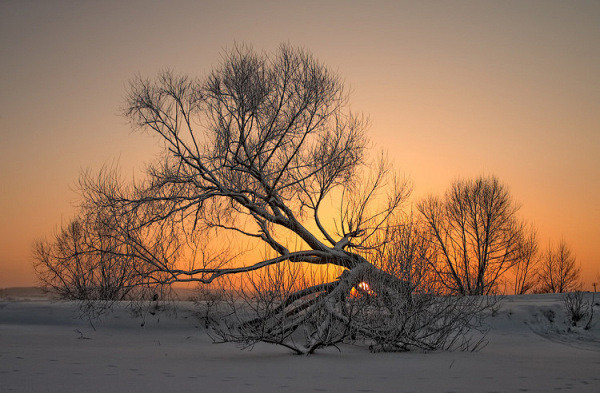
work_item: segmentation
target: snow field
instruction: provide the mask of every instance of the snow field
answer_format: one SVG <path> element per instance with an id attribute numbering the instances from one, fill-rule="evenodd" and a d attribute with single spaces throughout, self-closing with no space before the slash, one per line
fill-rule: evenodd
<path id="1" fill-rule="evenodd" d="M 554 392 L 558 391 L 600 392 L 600 307 L 596 306 L 596 321 L 592 329 L 572 328 L 566 319 L 560 295 L 507 296 L 493 317 L 489 317 L 488 345 L 478 352 L 390 353 L 371 353 L 366 349 L 349 345 L 323 350 L 309 357 L 293 355 L 286 349 L 264 344 L 256 345 L 252 351 L 241 351 L 233 344 L 213 344 L 194 315 L 192 302 L 177 302 L 175 312 L 146 316 L 144 327 L 139 317 L 132 317 L 126 309 L 119 308 L 94 323 L 95 331 L 88 322 L 77 318 L 77 305 L 71 302 L 31 301 L 0 301 L 0 392 L 342 392 Z M 553 323 L 546 316 L 549 309 L 555 314 Z"/>

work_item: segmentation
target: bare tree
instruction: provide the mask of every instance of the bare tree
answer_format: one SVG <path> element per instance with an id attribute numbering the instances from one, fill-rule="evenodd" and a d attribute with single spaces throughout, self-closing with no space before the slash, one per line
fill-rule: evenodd
<path id="1" fill-rule="evenodd" d="M 514 294 L 524 294 L 534 289 L 537 283 L 538 274 L 537 270 L 540 260 L 538 252 L 538 247 L 535 230 L 531 229 L 528 235 L 524 237 L 519 245 L 518 256 L 517 261 L 511 269 L 514 277 Z"/>
<path id="2" fill-rule="evenodd" d="M 580 267 L 576 264 L 576 259 L 571 250 L 563 239 L 558 244 L 555 248 L 550 244 L 542 259 L 540 268 L 539 277 L 541 283 L 540 288 L 541 292 L 561 293 L 576 290 L 580 285 Z"/>
<path id="3" fill-rule="evenodd" d="M 76 218 L 58 232 L 52 240 L 41 240 L 36 243 L 34 249 L 35 267 L 38 278 L 45 289 L 57 294 L 60 298 L 74 300 L 121 300 L 126 298 L 140 283 L 141 276 L 134 262 L 127 258 L 118 258 L 117 253 L 128 254 L 123 250 L 118 250 L 119 246 L 108 232 L 108 228 L 97 222 L 81 218 Z"/>
<path id="4" fill-rule="evenodd" d="M 144 205 L 147 224 L 177 216 L 181 224 L 190 224 L 197 230 L 210 228 L 219 232 L 231 232 L 265 242 L 278 256 L 235 269 L 172 269 L 156 263 L 155 269 L 167 271 L 173 279 L 209 282 L 223 275 L 250 271 L 285 261 L 335 265 L 351 268 L 368 262 L 356 252 L 397 210 L 408 195 L 408 186 L 397 179 L 382 159 L 372 172 L 367 165 L 365 128 L 366 121 L 346 110 L 346 98 L 341 80 L 305 52 L 284 45 L 274 56 L 260 55 L 243 46 L 236 46 L 224 56 L 223 63 L 202 82 L 164 72 L 155 83 L 140 79 L 132 83 L 126 113 L 135 125 L 164 139 L 166 148 L 164 161 L 149 168 L 149 181 L 130 190 L 102 179 L 96 183 L 86 181 L 87 201 L 100 206 L 117 207 L 126 212 L 139 210 Z M 341 201 L 340 217 L 327 223 L 321 220 L 320 209 L 329 197 Z M 285 244 L 301 244 L 302 250 L 291 252 Z"/>
<path id="5" fill-rule="evenodd" d="M 480 177 L 473 180 L 459 180 L 454 182 L 443 198 L 431 197 L 419 203 L 418 208 L 425 220 L 435 244 L 436 254 L 435 268 L 441 282 L 453 293 L 473 295 L 487 294 L 493 291 L 501 276 L 519 260 L 519 252 L 523 236 L 522 224 L 518 221 L 516 215 L 518 208 L 511 198 L 507 188 L 494 177 Z"/>
<path id="6" fill-rule="evenodd" d="M 405 181 L 397 177 L 385 159 L 370 160 L 367 149 L 366 120 L 349 110 L 342 80 L 306 52 L 283 44 L 274 54 L 260 54 L 243 45 L 237 45 L 223 55 L 222 63 L 203 80 L 162 72 L 155 81 L 138 78 L 131 83 L 124 113 L 135 127 L 158 137 L 165 146 L 163 158 L 149 167 L 144 181 L 127 185 L 112 171 L 102 171 L 98 177 L 83 176 L 82 183 L 85 210 L 107 212 L 114 237 L 127 247 L 125 251 L 109 251 L 119 256 L 129 256 L 144 265 L 142 276 L 146 282 L 163 285 L 179 282 L 213 283 L 217 280 L 233 280 L 240 289 L 229 304 L 240 305 L 248 296 L 239 296 L 240 291 L 254 296 L 241 310 L 250 310 L 250 319 L 215 329 L 224 340 L 248 343 L 263 341 L 285 345 L 300 353 L 312 353 L 315 349 L 337 343 L 353 331 L 375 342 L 385 331 L 369 328 L 365 320 L 358 322 L 349 294 L 363 283 L 371 283 L 384 307 L 377 310 L 382 315 L 395 306 L 394 317 L 410 300 L 411 287 L 400 277 L 386 272 L 368 259 L 387 237 L 383 236 L 411 191 Z M 331 266 L 344 272 L 336 278 L 320 282 L 302 281 L 293 273 L 298 266 Z M 230 257 L 223 239 L 246 240 L 249 250 L 262 243 L 271 251 L 258 258 L 255 252 L 241 252 Z M 200 240 L 209 244 L 199 259 L 194 258 Z M 391 338 L 386 345 L 408 349 L 412 343 L 395 343 Z M 446 332 L 464 324 L 441 323 Z M 427 328 L 422 320 L 413 326 Z M 232 316 L 242 315 L 235 308 Z"/>
<path id="7" fill-rule="evenodd" d="M 196 266 L 219 266 L 231 259 L 229 249 L 213 254 L 205 233 L 201 232 L 192 233 L 184 229 L 175 217 L 148 223 L 148 217 L 154 213 L 151 206 L 145 205 L 134 211 L 125 211 L 114 206 L 95 204 L 93 199 L 85 199 L 78 216 L 51 238 L 37 241 L 34 245 L 34 266 L 37 277 L 43 288 L 62 299 L 78 301 L 83 316 L 94 318 L 109 310 L 117 301 L 128 300 L 128 307 L 135 313 L 143 317 L 147 311 L 153 312 L 162 307 L 157 303 L 171 300 L 173 293 L 169 284 L 173 282 L 169 269 L 185 264 Z M 103 169 L 99 175 L 105 187 L 119 187 L 115 170 Z M 90 173 L 84 173 L 81 179 L 82 184 L 91 181 Z M 220 239 L 220 243 L 227 244 L 226 239 Z"/>

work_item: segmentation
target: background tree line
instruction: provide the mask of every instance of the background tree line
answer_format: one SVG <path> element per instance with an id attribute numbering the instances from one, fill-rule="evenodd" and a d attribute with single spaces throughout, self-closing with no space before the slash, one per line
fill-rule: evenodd
<path id="1" fill-rule="evenodd" d="M 506 187 L 495 177 L 481 177 L 476 179 L 455 181 L 444 197 L 430 197 L 417 203 L 418 215 L 386 226 L 384 236 L 373 246 L 366 247 L 365 253 L 395 275 L 404 276 L 413 283 L 415 272 L 399 271 L 414 263 L 401 264 L 397 261 L 420 260 L 420 269 L 428 271 L 437 286 L 451 294 L 478 295 L 511 291 L 516 294 L 535 293 L 559 293 L 577 290 L 580 286 L 580 269 L 572 252 L 564 240 L 554 245 L 550 243 L 541 251 L 534 228 L 519 221 L 517 216 L 518 208 L 511 198 Z M 156 285 L 173 281 L 167 278 L 152 279 L 142 256 L 127 249 L 143 243 L 148 256 L 161 254 L 163 259 L 176 262 L 183 247 L 180 243 L 184 237 L 188 246 L 195 241 L 192 254 L 185 254 L 189 264 L 201 257 L 208 260 L 206 239 L 191 239 L 171 223 L 157 232 L 149 233 L 128 223 L 126 227 L 127 239 L 120 238 L 115 229 L 115 220 L 123 220 L 126 216 L 110 217 L 89 207 L 81 210 L 81 215 L 65 226 L 51 239 L 40 240 L 35 244 L 34 253 L 38 277 L 43 285 L 67 299 L 91 298 L 121 300 L 139 295 L 139 288 L 152 284 Z M 225 264 L 225 252 L 212 257 L 211 264 L 218 260 Z"/>

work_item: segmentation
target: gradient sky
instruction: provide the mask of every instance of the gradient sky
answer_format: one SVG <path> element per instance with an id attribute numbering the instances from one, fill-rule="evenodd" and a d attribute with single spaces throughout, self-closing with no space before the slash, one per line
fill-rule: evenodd
<path id="1" fill-rule="evenodd" d="M 352 108 L 371 116 L 371 135 L 376 145 L 386 149 L 398 168 L 413 181 L 415 199 L 430 193 L 442 193 L 454 179 L 493 173 L 509 186 L 513 196 L 522 206 L 521 215 L 537 227 L 542 248 L 564 237 L 582 265 L 587 285 L 600 279 L 600 1 L 441 2 L 357 1 L 219 1 L 209 2 L 187 1 L 15 1 L 0 1 L 0 287 L 34 285 L 35 279 L 31 265 L 31 246 L 35 239 L 48 235 L 75 213 L 75 182 L 82 168 L 98 169 L 102 164 L 118 161 L 127 173 L 133 173 L 157 153 L 156 140 L 133 133 L 119 113 L 127 83 L 136 73 L 150 77 L 166 66 L 190 75 L 203 75 L 218 62 L 223 49 L 236 41 L 252 44 L 256 50 L 274 50 L 281 41 L 305 47 L 326 64 L 341 73 L 352 90 Z"/>

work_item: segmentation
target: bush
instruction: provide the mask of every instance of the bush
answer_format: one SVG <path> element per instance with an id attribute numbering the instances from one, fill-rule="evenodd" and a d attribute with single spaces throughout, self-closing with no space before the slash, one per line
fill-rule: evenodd
<path id="1" fill-rule="evenodd" d="M 565 294 L 562 298 L 565 309 L 568 316 L 573 326 L 577 326 L 577 323 L 589 315 L 591 308 L 593 304 L 585 298 L 584 292 L 580 291 Z"/>

